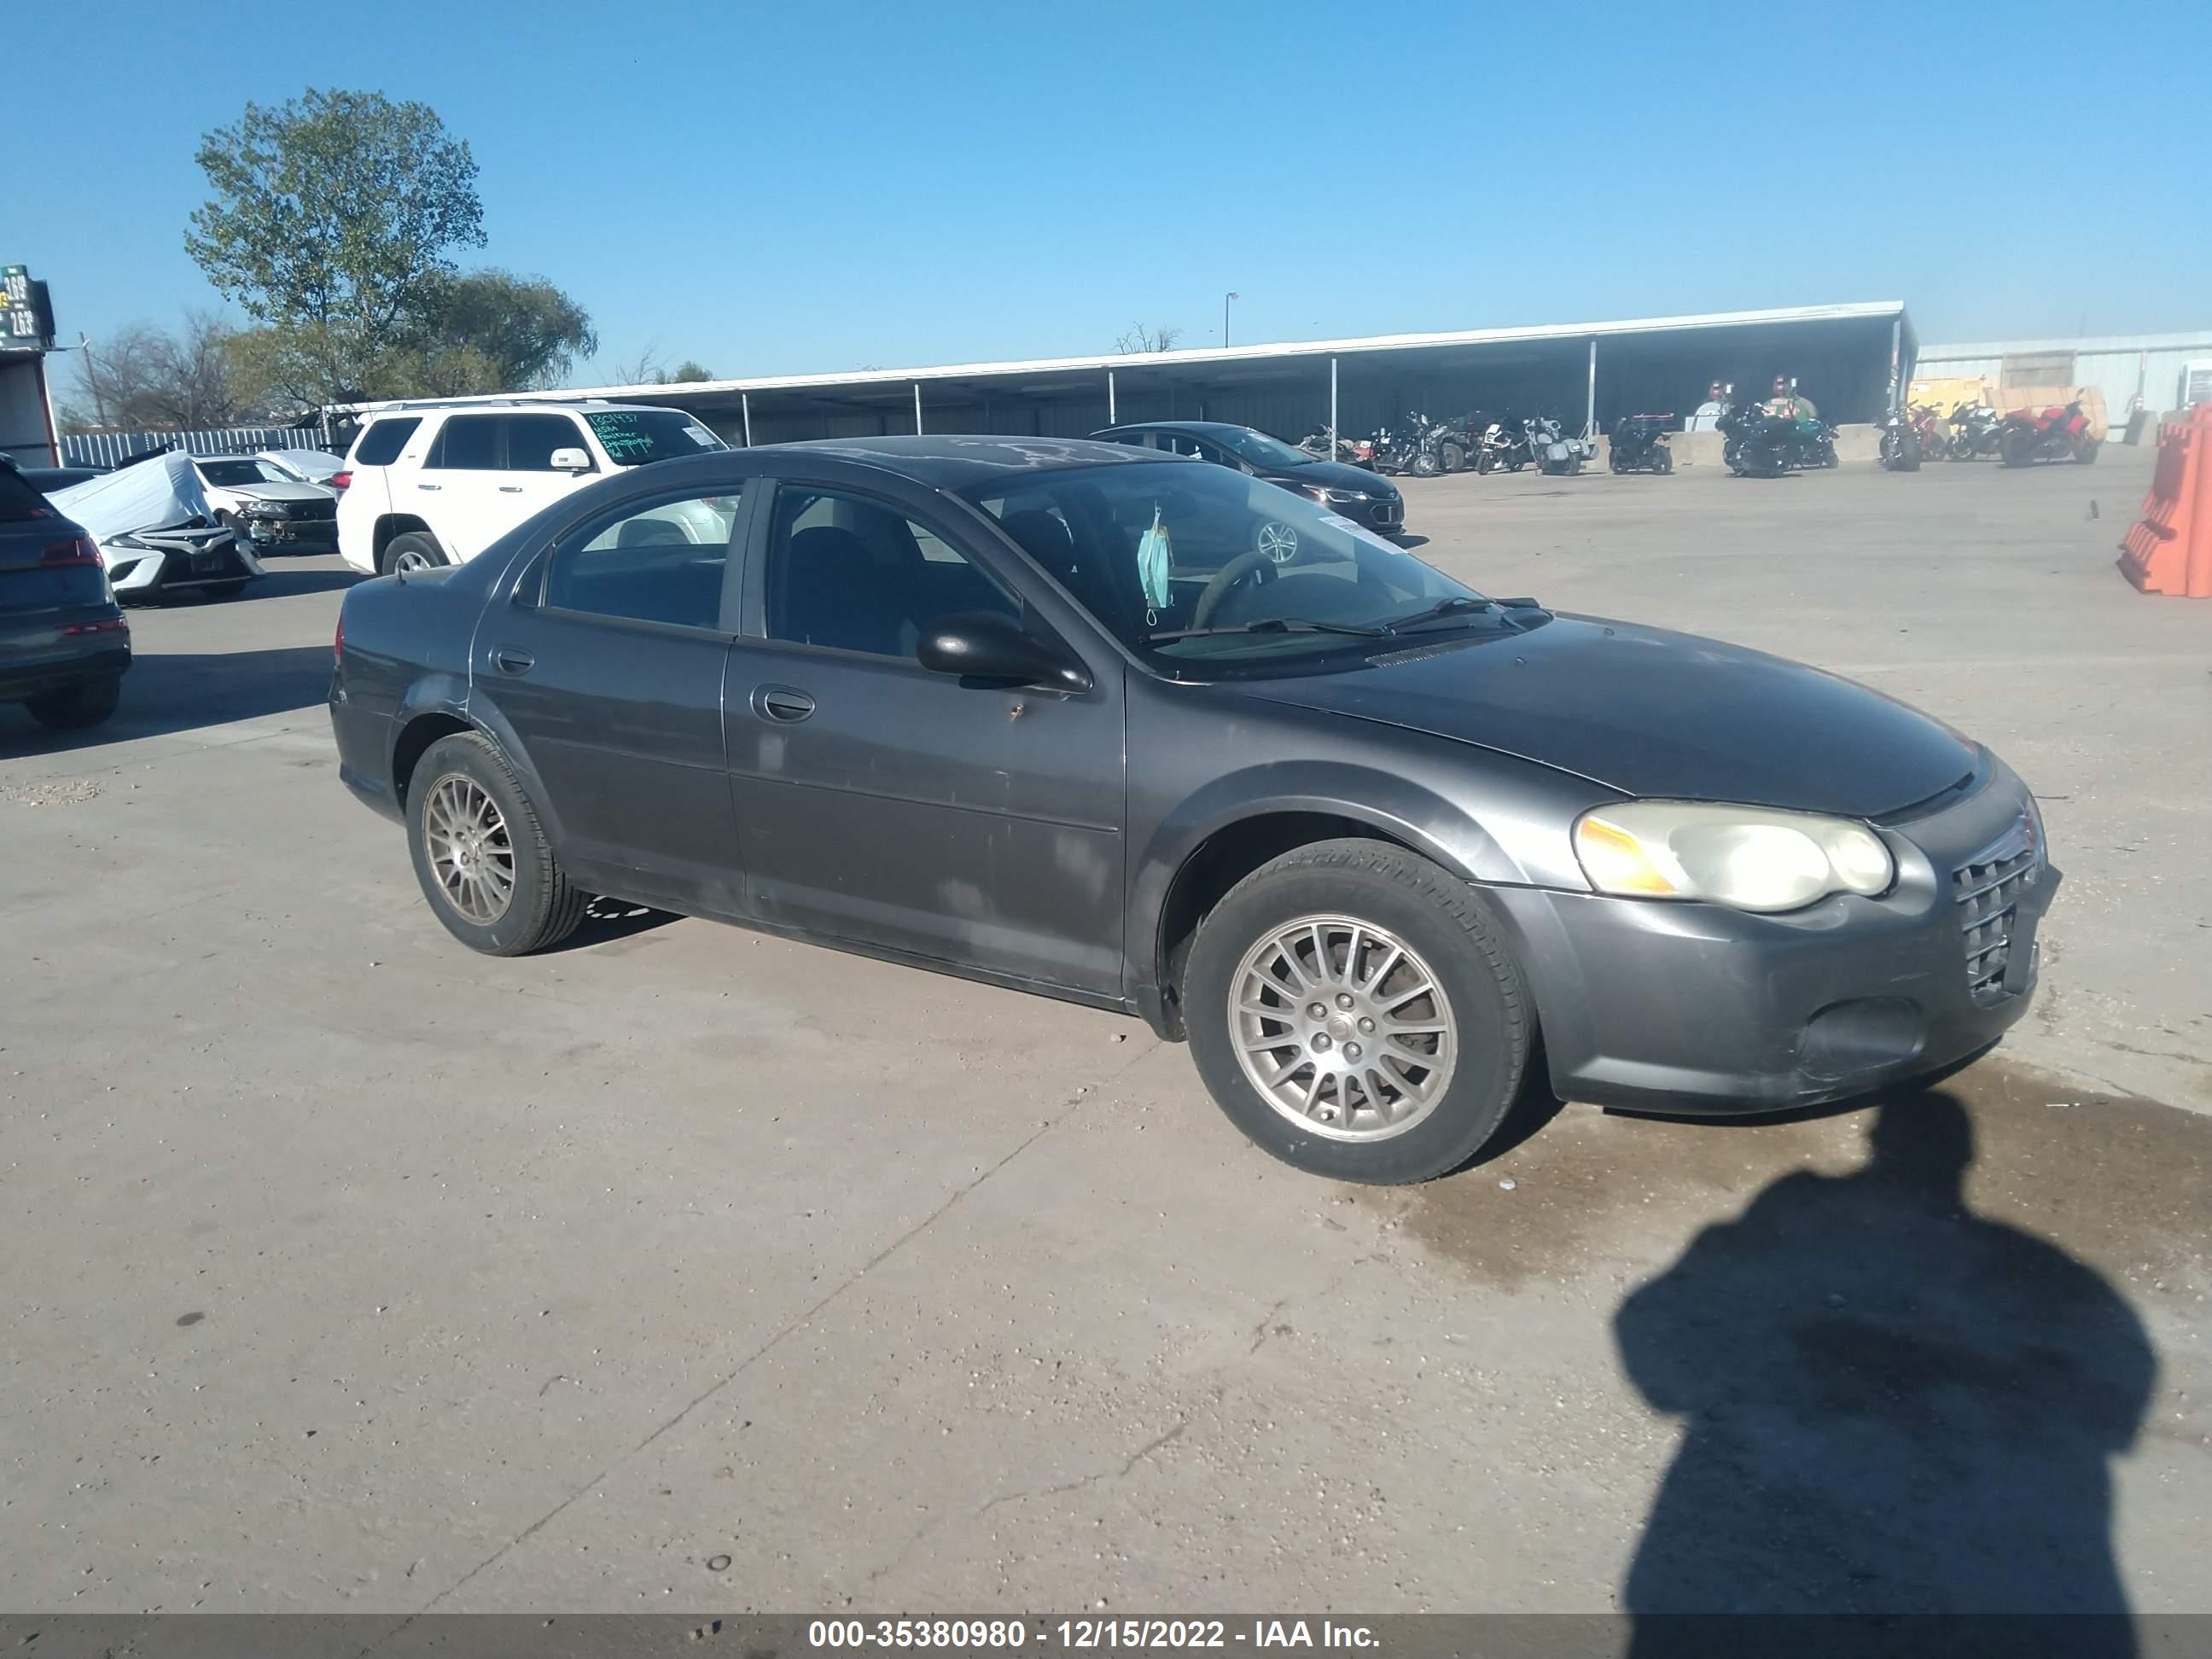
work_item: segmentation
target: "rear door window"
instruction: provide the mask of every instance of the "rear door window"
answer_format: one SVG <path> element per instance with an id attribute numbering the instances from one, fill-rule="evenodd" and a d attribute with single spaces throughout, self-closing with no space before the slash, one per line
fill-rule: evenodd
<path id="1" fill-rule="evenodd" d="M 489 415 L 458 416 L 447 420 L 424 464 L 427 470 L 492 470 L 497 467 L 498 441 L 502 417 Z"/>
<path id="2" fill-rule="evenodd" d="M 356 466 L 386 466 L 397 459 L 408 440 L 412 437 L 421 424 L 420 417 L 408 416 L 383 419 L 372 422 L 361 434 L 353 451 L 351 464 Z"/>

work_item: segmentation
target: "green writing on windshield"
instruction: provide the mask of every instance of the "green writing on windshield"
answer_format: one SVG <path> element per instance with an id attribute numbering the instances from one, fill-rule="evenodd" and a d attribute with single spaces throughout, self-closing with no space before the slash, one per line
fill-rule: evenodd
<path id="1" fill-rule="evenodd" d="M 639 416 L 627 410 L 590 414 L 587 417 L 593 430 L 611 459 L 617 463 L 635 462 L 650 459 L 657 449 L 653 436 L 643 429 Z"/>

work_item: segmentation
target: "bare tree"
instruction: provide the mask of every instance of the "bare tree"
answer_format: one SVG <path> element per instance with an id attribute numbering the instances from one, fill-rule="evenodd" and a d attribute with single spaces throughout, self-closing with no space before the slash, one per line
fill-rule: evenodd
<path id="1" fill-rule="evenodd" d="M 104 340 L 87 343 L 76 366 L 79 388 L 99 424 L 123 429 L 191 429 L 233 424 L 243 411 L 234 374 L 233 330 L 211 313 L 188 312 L 182 331 L 174 336 L 146 322 L 131 324 Z"/>
<path id="2" fill-rule="evenodd" d="M 1183 331 L 1180 325 L 1157 325 L 1149 329 L 1140 323 L 1133 323 L 1130 330 L 1117 337 L 1117 350 L 1126 355 L 1166 352 L 1174 349 Z"/>

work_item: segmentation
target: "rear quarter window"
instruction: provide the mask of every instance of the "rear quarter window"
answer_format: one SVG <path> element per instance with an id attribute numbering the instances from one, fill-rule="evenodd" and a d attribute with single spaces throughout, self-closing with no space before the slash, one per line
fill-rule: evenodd
<path id="1" fill-rule="evenodd" d="M 419 417 L 397 417 L 375 421 L 364 429 L 354 447 L 349 463 L 356 466 L 386 466 L 396 460 L 408 441 L 422 424 Z"/>
<path id="2" fill-rule="evenodd" d="M 16 522 L 57 516 L 41 493 L 22 479 L 11 469 L 0 467 L 0 523 Z"/>

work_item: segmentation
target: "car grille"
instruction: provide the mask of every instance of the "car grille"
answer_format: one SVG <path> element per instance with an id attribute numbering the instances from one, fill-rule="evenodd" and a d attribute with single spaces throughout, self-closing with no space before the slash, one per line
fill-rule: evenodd
<path id="1" fill-rule="evenodd" d="M 270 503 L 279 508 L 283 516 L 295 521 L 326 521 L 335 520 L 336 501 L 331 500 L 295 501 Z"/>
<path id="2" fill-rule="evenodd" d="M 1986 1006 L 2000 1001 L 2008 994 L 2004 982 L 2013 949 L 2019 901 L 2038 879 L 2042 853 L 2032 817 L 2025 811 L 2007 835 L 1954 872 L 1954 896 L 1960 912 L 1970 991 L 1976 1003 Z"/>
<path id="3" fill-rule="evenodd" d="M 1402 501 L 1392 500 L 1377 501 L 1371 507 L 1371 520 L 1376 526 L 1382 527 L 1395 526 L 1402 520 Z"/>

